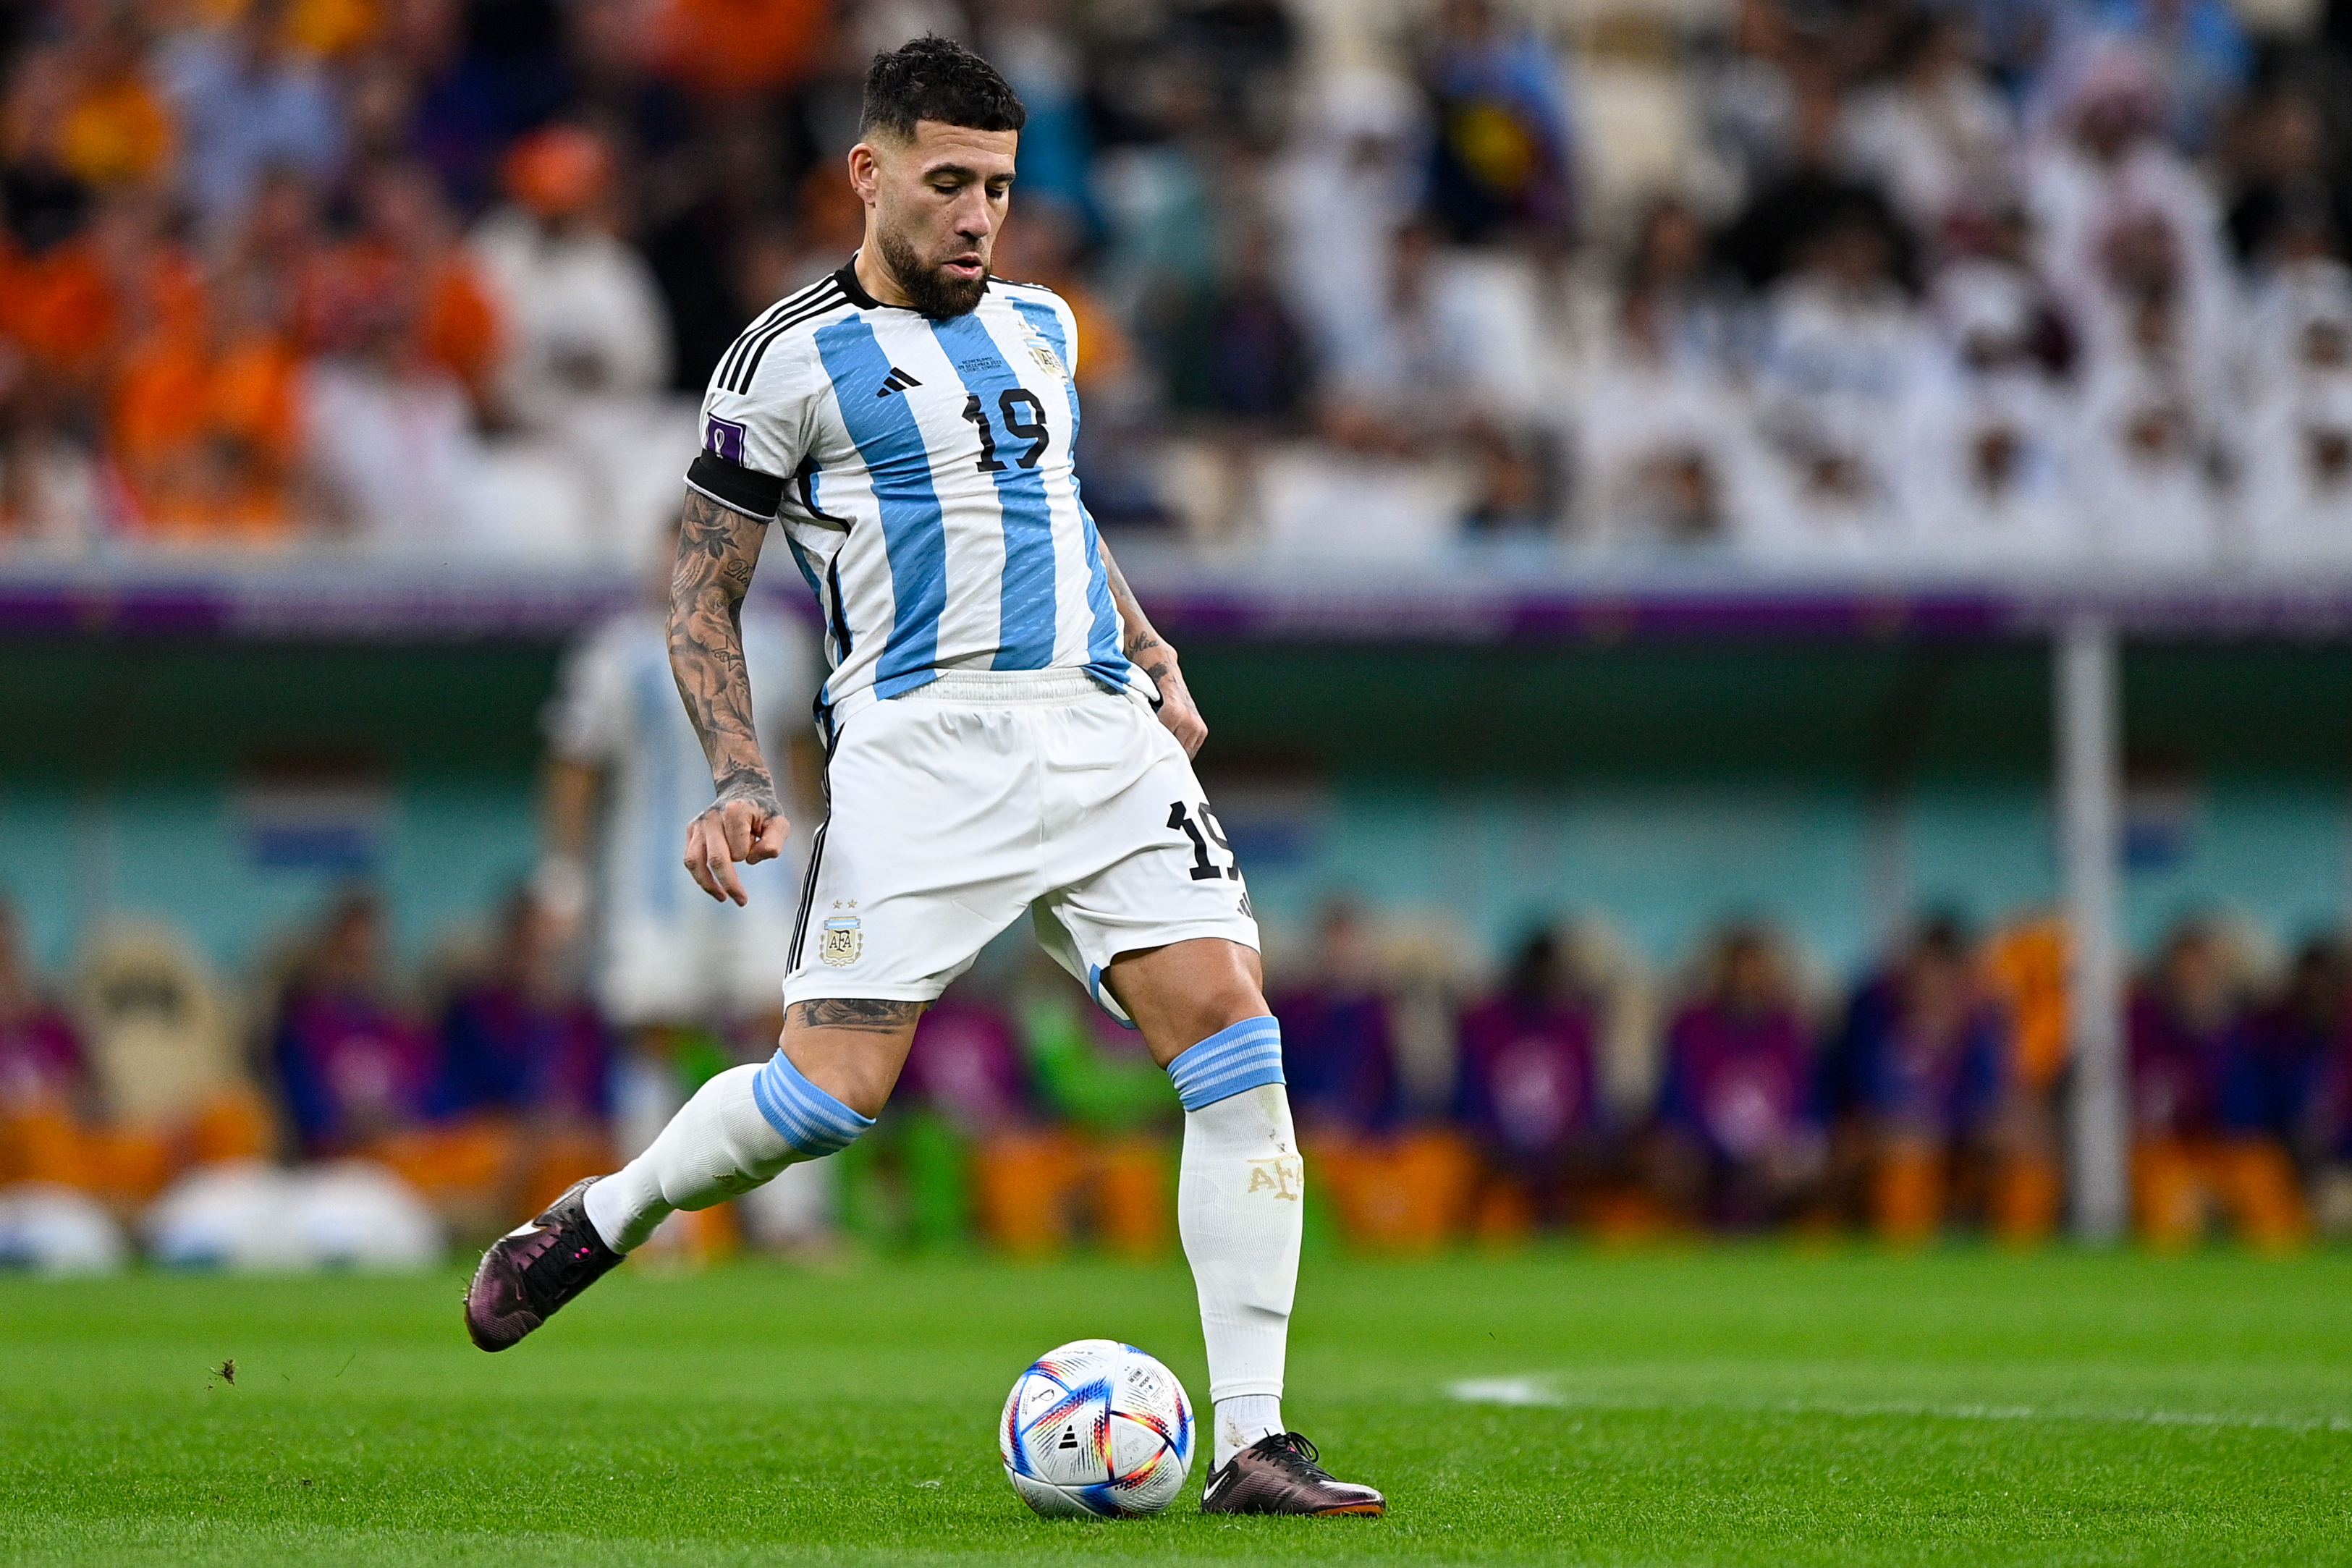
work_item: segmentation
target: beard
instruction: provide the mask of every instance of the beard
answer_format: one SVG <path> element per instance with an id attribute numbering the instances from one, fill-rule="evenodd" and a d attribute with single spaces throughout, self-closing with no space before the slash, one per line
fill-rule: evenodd
<path id="1" fill-rule="evenodd" d="M 937 320 L 968 314 L 977 306 L 986 287 L 987 274 L 967 282 L 924 263 L 903 235 L 887 231 L 879 236 L 881 257 L 902 290 L 921 315 Z"/>

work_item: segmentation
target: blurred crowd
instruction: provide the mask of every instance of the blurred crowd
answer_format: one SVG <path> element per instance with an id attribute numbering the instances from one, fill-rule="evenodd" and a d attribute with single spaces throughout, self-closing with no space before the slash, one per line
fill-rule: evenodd
<path id="1" fill-rule="evenodd" d="M 961 36 L 999 64 L 1029 105 L 1019 197 L 998 270 L 1062 288 L 1079 315 L 1088 499 L 1106 526 L 1161 529 L 1202 548 L 1412 553 L 1472 535 L 1559 540 L 1595 549 L 1969 565 L 2095 559 L 2189 570 L 2218 561 L 2352 560 L 2351 5 L 2241 15 L 2224 0 L 1730 0 L 1721 7 L 1465 0 L 1307 8 L 1249 0 L 40 0 L 0 18 L 0 532 L 39 549 L 133 540 L 256 548 L 322 536 L 398 550 L 635 559 L 673 507 L 703 379 L 754 311 L 846 259 L 862 223 L 841 174 L 867 57 L 924 29 Z"/>
<path id="2" fill-rule="evenodd" d="M 2050 918 L 2023 918 L 1979 940 L 1948 917 L 1930 918 L 1848 988 L 1819 987 L 1769 925 L 1737 922 L 1712 935 L 1685 974 L 1656 985 L 1591 921 L 1534 932 L 1494 976 L 1464 977 L 1357 906 L 1335 903 L 1276 977 L 1290 1095 L 1310 1166 L 1310 1236 L 1371 1253 L 1410 1254 L 1563 1230 L 1614 1242 L 1706 1233 L 1864 1234 L 1902 1248 L 1958 1232 L 2032 1246 L 2062 1221 L 2066 985 L 2063 934 Z M 630 1025 L 597 997 L 568 922 L 523 887 L 485 932 L 444 943 L 415 975 L 394 974 L 380 902 L 362 888 L 341 895 L 247 988 L 224 987 L 179 936 L 148 924 L 105 926 L 55 988 L 29 967 L 16 929 L 0 915 L 0 1260 L 69 1267 L 122 1250 L 57 1239 L 131 1220 L 152 1256 L 181 1266 L 414 1263 L 500 1232 L 581 1176 L 610 1168 L 710 1074 L 772 1050 L 774 1009 L 723 1001 Z M 734 1205 L 672 1218 L 653 1254 L 698 1260 L 748 1245 L 818 1255 L 847 1243 L 1048 1255 L 1082 1245 L 1136 1259 L 1170 1254 L 1178 1115 L 1163 1073 L 1066 976 L 1025 946 L 1002 944 L 924 1017 L 900 1089 L 872 1137 Z M 2266 1250 L 2352 1229 L 2352 968 L 2335 939 L 2314 940 L 2272 975 L 2229 924 L 2187 919 L 2151 955 L 2130 996 L 2127 1075 L 2135 1222 L 2147 1244 L 2179 1249 L 2222 1231 Z"/>

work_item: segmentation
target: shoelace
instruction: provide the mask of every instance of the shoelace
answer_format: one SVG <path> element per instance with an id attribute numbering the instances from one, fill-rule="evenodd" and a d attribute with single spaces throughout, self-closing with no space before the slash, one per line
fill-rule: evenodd
<path id="1" fill-rule="evenodd" d="M 1264 1438 L 1256 1446 L 1267 1458 L 1300 1479 L 1314 1480 L 1328 1480 L 1333 1479 L 1319 1468 L 1319 1452 L 1312 1442 L 1302 1435 L 1293 1432 L 1285 1432 Z"/>
<path id="2" fill-rule="evenodd" d="M 568 1228 L 560 1222 L 545 1226 L 520 1251 L 520 1270 L 536 1284 L 543 1281 L 558 1291 L 568 1289 L 576 1281 L 593 1256 L 594 1249 L 577 1238 L 565 1235 Z"/>

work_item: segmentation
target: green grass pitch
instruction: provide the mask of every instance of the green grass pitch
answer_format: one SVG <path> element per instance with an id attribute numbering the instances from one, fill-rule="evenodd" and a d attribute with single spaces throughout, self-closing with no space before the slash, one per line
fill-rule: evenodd
<path id="1" fill-rule="evenodd" d="M 1181 1267 L 872 1261 L 831 1273 L 749 1264 L 684 1277 L 625 1270 L 514 1353 L 485 1357 L 463 1341 L 457 1276 L 277 1280 L 139 1275 L 115 1281 L 0 1281 L 0 1563 L 666 1564 L 1043 1563 L 1046 1561 L 1948 1564 L 2352 1562 L 2352 1259 L 1940 1252 L 1913 1259 L 1757 1247 L 1611 1255 L 1567 1249 L 1405 1265 L 1311 1259 L 1300 1287 L 1286 1412 L 1343 1472 L 1390 1490 L 1387 1520 L 1216 1520 L 1196 1512 L 1200 1473 L 1171 1512 L 1142 1522 L 1039 1521 L 1001 1478 L 992 1423 L 1013 1376 L 1032 1355 L 1070 1337 L 1119 1335 L 1155 1352 L 1202 1397 L 1207 1382 Z"/>

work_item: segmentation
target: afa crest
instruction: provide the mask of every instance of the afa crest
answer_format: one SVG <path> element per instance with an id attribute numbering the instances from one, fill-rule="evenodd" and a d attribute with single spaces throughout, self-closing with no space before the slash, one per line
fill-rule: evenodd
<path id="1" fill-rule="evenodd" d="M 1057 380 L 1066 382 L 1070 379 L 1069 372 L 1053 346 L 1042 337 L 1031 336 L 1024 340 L 1030 352 L 1042 370 Z"/>
<path id="2" fill-rule="evenodd" d="M 861 920 L 856 916 L 837 916 L 826 919 L 822 929 L 819 956 L 824 964 L 834 967 L 846 967 L 856 960 L 862 951 L 862 936 Z"/>
<path id="3" fill-rule="evenodd" d="M 1285 1155 L 1278 1157 L 1249 1160 L 1250 1176 L 1245 1194 L 1266 1193 L 1276 1200 L 1300 1201 L 1304 1188 L 1303 1163 L 1297 1155 Z"/>

